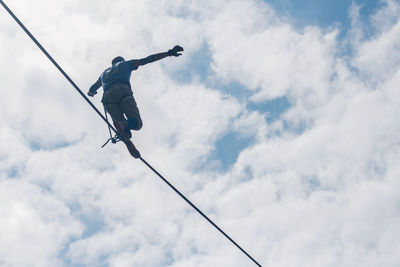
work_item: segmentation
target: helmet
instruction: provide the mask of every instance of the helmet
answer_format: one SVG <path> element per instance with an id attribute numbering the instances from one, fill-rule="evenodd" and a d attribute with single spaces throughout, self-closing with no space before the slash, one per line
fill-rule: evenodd
<path id="1" fill-rule="evenodd" d="M 112 61 L 112 65 L 113 65 L 119 62 L 125 61 L 125 60 L 122 56 L 119 56 L 115 57 Z"/>

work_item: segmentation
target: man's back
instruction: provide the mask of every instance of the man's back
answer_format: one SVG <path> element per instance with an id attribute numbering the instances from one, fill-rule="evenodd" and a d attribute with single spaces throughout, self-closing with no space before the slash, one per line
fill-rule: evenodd
<path id="1" fill-rule="evenodd" d="M 106 69 L 101 75 L 100 78 L 104 90 L 105 90 L 109 89 L 113 84 L 117 83 L 121 83 L 125 84 L 130 85 L 130 81 L 131 73 L 132 71 L 137 69 L 137 60 L 128 60 L 130 61 L 125 61 L 119 62 Z"/>

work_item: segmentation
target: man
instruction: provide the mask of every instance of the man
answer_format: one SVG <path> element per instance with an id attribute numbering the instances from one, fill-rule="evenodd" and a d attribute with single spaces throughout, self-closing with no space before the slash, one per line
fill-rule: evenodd
<path id="1" fill-rule="evenodd" d="M 132 143 L 129 139 L 131 138 L 131 130 L 140 130 L 143 124 L 141 117 L 130 86 L 130 80 L 131 72 L 138 69 L 138 67 L 154 62 L 169 56 L 179 57 L 184 49 L 178 45 L 165 52 L 151 55 L 145 58 L 125 61 L 124 57 L 118 56 L 112 60 L 112 66 L 108 68 L 102 73 L 98 79 L 90 88 L 87 94 L 92 97 L 97 94 L 97 90 L 101 87 L 103 87 L 103 96 L 102 101 L 106 110 L 110 115 L 117 130 L 122 140 L 127 146 L 130 153 L 136 158 L 140 156 L 139 152 L 134 147 Z"/>

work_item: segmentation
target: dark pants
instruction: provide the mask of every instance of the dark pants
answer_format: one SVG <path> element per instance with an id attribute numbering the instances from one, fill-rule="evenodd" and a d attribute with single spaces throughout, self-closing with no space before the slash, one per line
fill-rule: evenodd
<path id="1" fill-rule="evenodd" d="M 113 87 L 104 92 L 102 100 L 107 112 L 108 112 L 114 121 L 124 121 L 127 119 L 129 129 L 137 130 L 141 129 L 143 124 L 140 115 L 138 108 L 131 89 L 128 85 L 120 84 L 114 84 Z M 125 120 L 124 114 L 127 118 Z"/>

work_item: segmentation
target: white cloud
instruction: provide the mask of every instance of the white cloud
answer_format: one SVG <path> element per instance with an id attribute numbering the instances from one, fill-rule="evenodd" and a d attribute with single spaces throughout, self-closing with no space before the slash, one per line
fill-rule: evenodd
<path id="1" fill-rule="evenodd" d="M 71 215 L 65 204 L 54 197 L 45 193 L 38 187 L 19 180 L 6 180 L 2 179 L 0 186 L 0 230 L 1 234 L 0 249 L 0 253 L 1 263 L 5 266 L 52 266 L 61 264 L 60 253 L 64 248 L 72 239 L 80 235 L 82 231 L 82 226 Z"/>
<path id="2" fill-rule="evenodd" d="M 324 34 L 316 27 L 305 28 L 303 32 L 298 32 L 290 25 L 284 23 L 271 12 L 267 6 L 260 3 L 256 5 L 251 1 L 228 1 L 220 13 L 207 24 L 207 31 L 208 41 L 213 53 L 214 71 L 223 78 L 229 80 L 237 80 L 246 87 L 257 92 L 251 99 L 260 101 L 285 95 L 288 92 L 293 91 L 294 96 L 301 95 L 313 88 L 325 87 L 331 77 L 336 31 Z"/>

